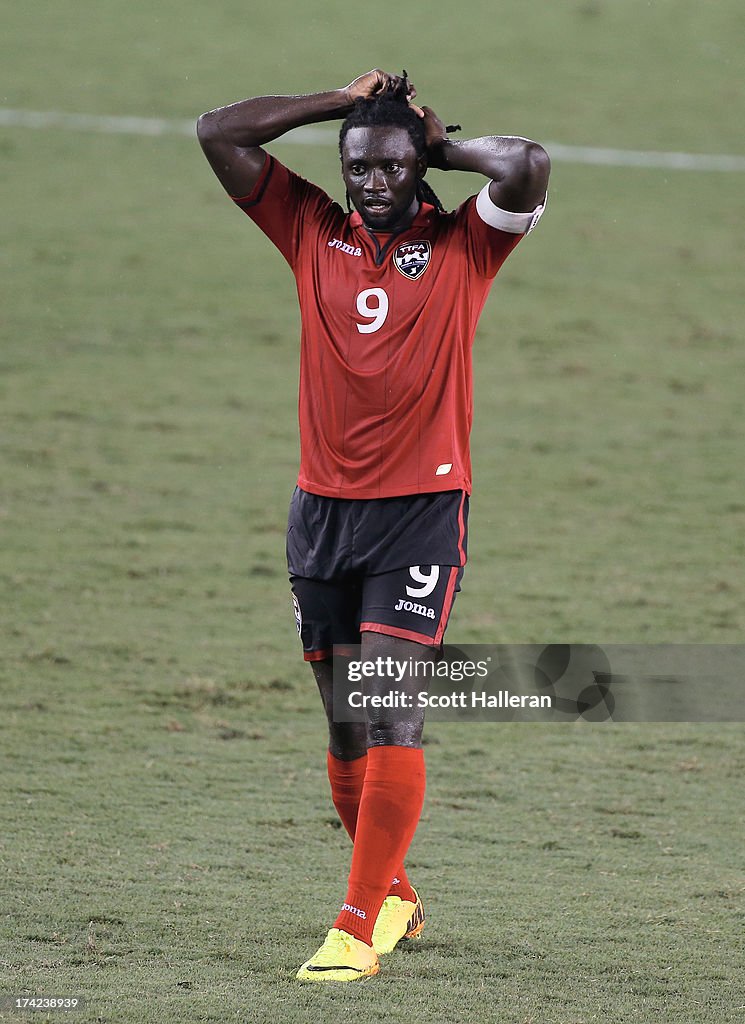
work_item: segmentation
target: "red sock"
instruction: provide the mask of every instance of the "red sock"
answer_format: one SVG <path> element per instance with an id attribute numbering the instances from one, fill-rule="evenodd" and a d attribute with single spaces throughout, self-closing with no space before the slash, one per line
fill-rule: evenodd
<path id="1" fill-rule="evenodd" d="M 337 758 L 329 751 L 327 755 L 327 766 L 333 802 L 341 821 L 350 837 L 354 843 L 359 804 L 362 794 L 367 764 L 367 755 L 351 761 L 345 761 Z M 395 895 L 404 900 L 415 902 L 416 897 L 410 884 L 403 865 L 398 866 L 386 895 Z"/>
<path id="2" fill-rule="evenodd" d="M 398 865 L 402 863 L 418 824 L 425 792 L 425 769 L 422 749 L 393 746 L 369 747 L 364 787 L 360 803 L 346 901 L 333 926 L 351 933 L 371 946 L 375 921 Z"/>
<path id="3" fill-rule="evenodd" d="M 354 841 L 359 805 L 362 793 L 368 759 L 366 754 L 356 760 L 346 761 L 337 758 L 328 750 L 327 757 L 327 766 L 333 802 L 341 821 L 350 837 Z"/>
<path id="4" fill-rule="evenodd" d="M 409 881 L 403 866 L 400 866 L 389 887 L 387 895 L 397 896 L 404 900 L 412 902 L 416 902 L 416 895 Z"/>

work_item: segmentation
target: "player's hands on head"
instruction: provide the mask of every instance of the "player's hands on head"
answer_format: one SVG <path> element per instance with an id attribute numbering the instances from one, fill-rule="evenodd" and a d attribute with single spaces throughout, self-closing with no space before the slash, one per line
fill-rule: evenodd
<path id="1" fill-rule="evenodd" d="M 350 103 L 354 103 L 358 99 L 366 99 L 385 92 L 395 94 L 405 90 L 407 101 L 411 102 L 416 95 L 416 90 L 413 84 L 405 76 L 391 74 L 379 69 L 373 69 L 357 78 L 345 88 Z"/>

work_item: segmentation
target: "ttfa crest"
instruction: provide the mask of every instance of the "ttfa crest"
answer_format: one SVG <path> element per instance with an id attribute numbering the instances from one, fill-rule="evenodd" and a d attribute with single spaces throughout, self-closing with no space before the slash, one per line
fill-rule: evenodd
<path id="1" fill-rule="evenodd" d="M 424 272 L 429 264 L 431 256 L 431 246 L 429 241 L 419 240 L 399 244 L 392 255 L 396 268 L 405 276 L 410 279 L 418 279 Z"/>

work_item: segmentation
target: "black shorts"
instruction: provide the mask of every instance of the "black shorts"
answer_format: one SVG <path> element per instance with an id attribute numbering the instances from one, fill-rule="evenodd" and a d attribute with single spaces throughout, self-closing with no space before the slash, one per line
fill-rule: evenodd
<path id="1" fill-rule="evenodd" d="M 287 539 L 287 554 L 296 620 L 306 660 L 320 660 L 331 656 L 333 648 L 359 644 L 361 631 L 372 631 L 432 646 L 440 646 L 466 561 L 468 498 L 462 490 L 368 500 L 327 498 L 295 489 L 290 506 Z"/>

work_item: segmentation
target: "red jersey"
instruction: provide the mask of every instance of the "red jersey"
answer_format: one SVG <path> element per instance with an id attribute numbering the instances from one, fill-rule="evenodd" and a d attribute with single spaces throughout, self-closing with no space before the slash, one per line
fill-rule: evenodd
<path id="1" fill-rule="evenodd" d="M 283 254 L 295 274 L 302 321 L 299 400 L 301 460 L 298 484 L 305 491 L 331 497 L 368 499 L 458 489 L 471 493 L 470 436 L 472 421 L 472 344 L 478 320 L 493 279 L 506 257 L 540 214 L 515 214 L 499 210 L 488 197 L 488 187 L 447 215 L 424 203 L 408 228 L 393 235 L 367 231 L 359 213 L 347 214 L 321 189 L 296 175 L 270 155 L 250 196 L 233 200 L 264 232 Z"/>

